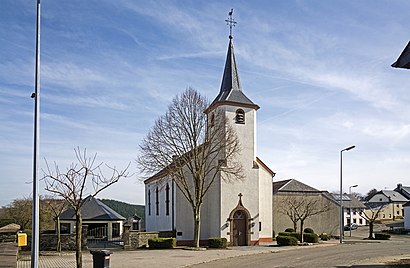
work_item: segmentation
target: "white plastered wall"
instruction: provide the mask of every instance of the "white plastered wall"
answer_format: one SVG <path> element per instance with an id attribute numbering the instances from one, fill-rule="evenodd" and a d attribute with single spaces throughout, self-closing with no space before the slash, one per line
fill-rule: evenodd
<path id="1" fill-rule="evenodd" d="M 146 231 L 168 231 L 172 230 L 172 189 L 171 180 L 167 178 L 163 178 L 151 182 L 145 185 L 145 190 L 146 206 L 145 211 L 146 227 Z M 166 188 L 167 182 L 170 188 L 169 193 L 169 215 L 166 215 Z M 158 187 L 158 189 L 159 212 L 157 216 L 156 205 L 156 190 Z M 149 196 L 148 191 L 151 191 Z M 150 207 L 150 213 L 149 213 L 149 205 Z M 150 203 L 148 198 L 150 197 Z"/>

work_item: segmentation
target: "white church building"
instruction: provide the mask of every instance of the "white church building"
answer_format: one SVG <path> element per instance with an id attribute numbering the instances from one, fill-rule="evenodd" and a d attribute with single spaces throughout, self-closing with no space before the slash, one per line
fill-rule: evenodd
<path id="1" fill-rule="evenodd" d="M 252 102 L 243 92 L 240 83 L 236 64 L 232 37 L 230 36 L 225 66 L 219 93 L 206 111 L 209 117 L 214 111 L 222 112 L 230 119 L 240 141 L 242 149 L 239 157 L 244 169 L 245 176 L 243 180 L 227 182 L 222 179 L 216 180 L 208 192 L 201 210 L 201 224 L 200 240 L 201 244 L 206 244 L 208 238 L 226 238 L 229 245 L 235 246 L 256 245 L 260 243 L 272 241 L 272 178 L 276 174 L 258 158 L 256 153 L 257 113 L 259 106 Z M 194 226 L 191 206 L 172 180 L 166 176 L 164 171 L 159 173 L 145 180 L 145 207 L 146 231 L 171 232 L 176 235 L 177 243 L 181 245 L 191 244 L 194 239 Z"/>

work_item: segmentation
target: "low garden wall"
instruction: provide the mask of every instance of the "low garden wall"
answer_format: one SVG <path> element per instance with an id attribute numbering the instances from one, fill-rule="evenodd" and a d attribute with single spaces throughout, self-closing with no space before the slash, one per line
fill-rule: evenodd
<path id="1" fill-rule="evenodd" d="M 133 231 L 129 231 L 129 236 L 128 245 L 125 240 L 124 247 L 125 249 L 132 250 L 148 246 L 148 240 L 152 238 L 158 238 L 160 233 L 156 232 L 147 232 Z"/>

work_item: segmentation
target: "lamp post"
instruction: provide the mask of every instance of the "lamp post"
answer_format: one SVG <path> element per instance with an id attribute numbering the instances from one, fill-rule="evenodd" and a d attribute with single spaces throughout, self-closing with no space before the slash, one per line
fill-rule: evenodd
<path id="1" fill-rule="evenodd" d="M 37 0 L 36 3 L 37 12 L 36 27 L 36 54 L 35 77 L 35 92 L 31 96 L 35 100 L 34 109 L 34 137 L 33 160 L 33 196 L 32 219 L 32 231 L 31 254 L 31 268 L 38 268 L 39 266 L 39 197 L 38 188 L 39 190 L 39 181 L 38 177 L 39 169 L 39 138 L 40 130 L 39 132 L 40 122 L 40 0 Z"/>
<path id="2" fill-rule="evenodd" d="M 349 189 L 349 196 L 350 200 L 349 204 L 350 220 L 350 238 L 352 235 L 352 231 L 351 227 L 352 221 L 352 204 L 351 200 L 352 200 L 351 188 L 357 187 L 359 185 L 355 184 L 357 185 L 350 186 Z"/>
<path id="3" fill-rule="evenodd" d="M 339 198 L 340 212 L 340 236 L 339 234 L 340 239 L 340 243 L 343 243 L 343 236 L 344 232 L 343 227 L 343 214 L 342 195 L 343 194 L 342 189 L 342 156 L 344 151 L 348 151 L 356 147 L 355 146 L 355 145 L 348 147 L 340 151 L 340 194 Z"/>

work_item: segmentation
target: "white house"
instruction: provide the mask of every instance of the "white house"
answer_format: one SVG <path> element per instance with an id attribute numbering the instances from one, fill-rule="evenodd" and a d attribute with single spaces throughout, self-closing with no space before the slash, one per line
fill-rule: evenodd
<path id="1" fill-rule="evenodd" d="M 408 202 L 407 203 L 403 205 L 404 209 L 404 228 L 410 230 L 410 201 Z"/>
<path id="2" fill-rule="evenodd" d="M 409 201 L 407 198 L 400 193 L 394 190 L 381 190 L 372 196 L 368 202 L 376 204 L 378 203 L 386 205 L 379 214 L 378 219 L 381 220 L 389 220 L 402 219 L 404 215 L 403 205 Z"/>
<path id="3" fill-rule="evenodd" d="M 240 160 L 245 170 L 245 179 L 240 181 L 227 182 L 222 179 L 220 175 L 208 192 L 201 210 L 201 234 L 200 239 L 203 244 L 211 237 L 225 237 L 230 245 L 252 245 L 272 241 L 272 179 L 274 172 L 265 165 L 256 155 L 256 116 L 259 106 L 252 102 L 243 92 L 239 80 L 232 39 L 230 35 L 224 72 L 219 93 L 206 111 L 207 115 L 212 116 L 216 111 L 224 113 L 236 131 L 242 147 Z M 162 171 L 145 181 L 146 213 L 146 231 L 170 231 L 175 232 L 178 244 L 192 243 L 194 236 L 192 210 L 189 204 L 173 182 Z"/>

